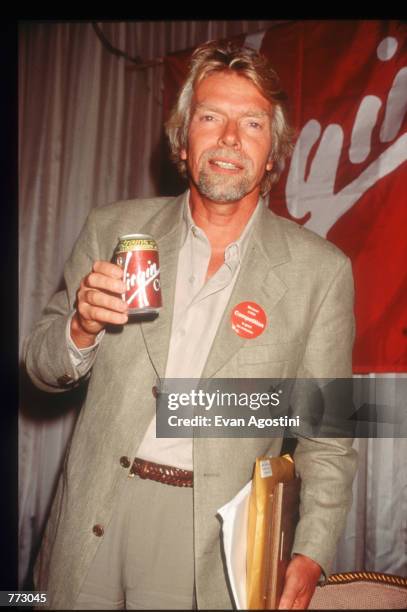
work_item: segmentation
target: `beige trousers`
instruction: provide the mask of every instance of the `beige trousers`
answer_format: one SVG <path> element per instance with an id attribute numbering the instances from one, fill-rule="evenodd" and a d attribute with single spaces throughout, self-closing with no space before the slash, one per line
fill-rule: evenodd
<path id="1" fill-rule="evenodd" d="M 194 609 L 194 577 L 192 488 L 182 488 L 140 479 L 136 476 L 126 482 L 123 492 L 117 500 L 113 518 L 106 528 L 100 545 L 82 587 L 74 609 Z"/>

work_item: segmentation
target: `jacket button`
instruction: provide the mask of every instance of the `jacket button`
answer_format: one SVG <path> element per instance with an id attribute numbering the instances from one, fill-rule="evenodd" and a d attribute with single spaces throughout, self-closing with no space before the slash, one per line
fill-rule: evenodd
<path id="1" fill-rule="evenodd" d="M 66 374 L 65 374 L 61 376 L 57 379 L 58 386 L 59 385 L 64 387 L 69 386 L 74 382 L 74 380 L 70 375 Z"/>
<path id="2" fill-rule="evenodd" d="M 157 398 L 159 394 L 159 391 L 157 386 L 153 386 L 152 389 L 152 395 L 155 397 L 153 398 Z"/>
<path id="3" fill-rule="evenodd" d="M 97 524 L 95 525 L 94 525 L 92 530 L 95 536 L 100 537 L 104 535 L 104 529 L 102 525 L 98 524 Z"/>
<path id="4" fill-rule="evenodd" d="M 120 459 L 120 464 L 123 468 L 127 468 L 130 467 L 130 461 L 128 457 L 124 456 L 123 455 Z"/>

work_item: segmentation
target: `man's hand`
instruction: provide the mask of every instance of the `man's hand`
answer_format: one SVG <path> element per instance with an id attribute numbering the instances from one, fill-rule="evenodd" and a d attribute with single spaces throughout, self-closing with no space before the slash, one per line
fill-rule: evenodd
<path id="1" fill-rule="evenodd" d="M 287 569 L 284 588 L 279 605 L 279 609 L 307 609 L 310 601 L 315 590 L 316 585 L 321 574 L 321 567 L 314 561 L 306 556 L 298 554 L 290 562 Z"/>
<path id="2" fill-rule="evenodd" d="M 98 333 L 109 324 L 123 325 L 128 321 L 128 305 L 118 296 L 125 292 L 125 284 L 122 279 L 124 271 L 118 265 L 104 261 L 96 261 L 93 265 L 91 272 L 82 279 L 77 295 L 76 311 L 71 322 L 71 336 L 73 341 L 78 348 L 85 348 L 93 344 Z"/>

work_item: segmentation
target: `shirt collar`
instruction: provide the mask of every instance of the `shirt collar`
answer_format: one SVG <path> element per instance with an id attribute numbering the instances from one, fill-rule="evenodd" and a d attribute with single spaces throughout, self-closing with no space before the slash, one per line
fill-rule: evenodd
<path id="1" fill-rule="evenodd" d="M 254 211 L 244 229 L 242 233 L 237 240 L 229 244 L 225 250 L 225 262 L 238 260 L 240 264 L 248 245 L 251 232 L 255 219 L 258 215 L 261 208 L 266 205 L 264 198 L 260 196 Z M 183 234 L 181 244 L 184 244 L 188 235 L 193 234 L 195 237 L 197 232 L 204 236 L 206 234 L 197 226 L 193 220 L 189 204 L 190 190 L 187 190 L 184 196 L 183 207 Z"/>

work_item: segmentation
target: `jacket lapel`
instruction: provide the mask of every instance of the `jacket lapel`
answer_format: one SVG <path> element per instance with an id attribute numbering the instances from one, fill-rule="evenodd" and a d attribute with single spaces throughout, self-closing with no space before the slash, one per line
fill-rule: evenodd
<path id="1" fill-rule="evenodd" d="M 260 305 L 269 317 L 269 311 L 280 301 L 287 289 L 284 283 L 275 272 L 275 268 L 291 259 L 280 219 L 263 204 L 262 209 L 255 220 L 248 248 L 243 260 L 240 272 L 230 299 L 222 318 L 218 331 L 207 360 L 202 376 L 206 378 L 212 377 L 245 343 L 251 341 L 240 337 L 232 329 L 230 319 L 233 307 L 244 301 L 253 301 Z M 172 323 L 178 257 L 182 232 L 182 213 L 185 193 L 171 203 L 146 223 L 140 231 L 152 235 L 158 243 L 163 307 L 155 320 L 143 322 L 141 326 L 146 347 L 154 368 L 160 378 L 164 378 Z"/>
<path id="2" fill-rule="evenodd" d="M 182 231 L 182 213 L 185 194 L 182 194 L 172 203 L 170 203 L 142 228 L 140 232 L 151 234 L 157 242 L 159 251 L 160 275 L 163 306 L 157 318 L 152 321 L 142 322 L 141 327 L 147 351 L 157 374 L 160 379 L 164 377 L 170 337 L 172 323 L 177 267 Z"/>
<path id="3" fill-rule="evenodd" d="M 203 377 L 208 378 L 214 376 L 219 369 L 223 367 L 244 344 L 251 341 L 238 336 L 232 329 L 230 319 L 234 307 L 241 302 L 248 301 L 254 302 L 261 306 L 269 319 L 269 313 L 282 298 L 287 288 L 274 269 L 278 266 L 290 260 L 290 254 L 280 220 L 263 204 L 260 213 L 255 220 L 249 245 L 244 257 L 239 275 L 230 299 L 223 316 L 203 373 Z"/>

